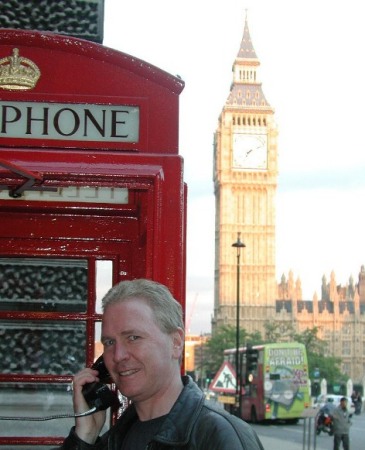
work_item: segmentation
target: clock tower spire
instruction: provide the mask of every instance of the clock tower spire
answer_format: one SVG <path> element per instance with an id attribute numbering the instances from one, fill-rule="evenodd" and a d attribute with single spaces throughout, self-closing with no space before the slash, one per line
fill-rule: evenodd
<path id="1" fill-rule="evenodd" d="M 241 41 L 240 48 L 237 55 L 237 58 L 244 59 L 254 59 L 258 61 L 258 59 L 254 48 L 252 43 L 247 20 L 247 9 L 245 19 L 243 36 Z"/>
<path id="2" fill-rule="evenodd" d="M 251 40 L 246 13 L 243 36 L 241 42 L 240 47 L 233 65 L 233 79 L 229 96 L 226 103 L 230 105 L 244 106 L 249 107 L 258 105 L 270 107 L 266 99 L 262 90 L 262 84 L 260 80 L 260 62 L 257 56 Z M 242 97 L 243 89 L 246 95 Z"/>
<path id="3" fill-rule="evenodd" d="M 236 309 L 236 274 L 240 272 L 240 312 L 240 327 L 245 328 L 247 332 L 259 331 L 263 332 L 263 325 L 274 313 L 277 288 L 275 276 L 275 201 L 277 182 L 277 129 L 274 119 L 274 111 L 266 99 L 262 89 L 259 71 L 260 63 L 251 40 L 246 13 L 242 41 L 233 65 L 233 78 L 228 97 L 220 115 L 214 138 L 214 180 L 216 204 L 215 279 L 215 292 L 213 329 L 223 325 L 235 325 Z M 235 256 L 231 246 L 239 231 L 246 246 L 241 253 L 241 269 L 237 272 Z"/>

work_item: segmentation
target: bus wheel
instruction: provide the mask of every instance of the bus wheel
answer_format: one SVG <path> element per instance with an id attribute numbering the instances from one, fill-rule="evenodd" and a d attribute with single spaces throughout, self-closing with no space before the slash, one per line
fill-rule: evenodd
<path id="1" fill-rule="evenodd" d="M 251 423 L 255 423 L 253 424 L 257 423 L 257 416 L 256 411 L 254 406 L 252 406 L 251 411 Z"/>

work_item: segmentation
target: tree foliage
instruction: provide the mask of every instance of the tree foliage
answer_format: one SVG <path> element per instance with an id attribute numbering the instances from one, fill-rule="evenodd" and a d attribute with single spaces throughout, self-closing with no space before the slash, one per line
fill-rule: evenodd
<path id="1" fill-rule="evenodd" d="M 312 380 L 315 369 L 319 369 L 320 379 L 325 378 L 329 384 L 339 383 L 347 380 L 347 378 L 341 371 L 341 359 L 329 355 L 326 342 L 318 337 L 318 328 L 307 329 L 303 332 L 297 333 L 294 328 L 293 324 L 285 322 L 268 322 L 264 323 L 265 333 L 264 340 L 259 332 L 249 333 L 244 329 L 240 329 L 240 347 L 244 346 L 249 342 L 255 345 L 264 343 L 287 342 L 299 342 L 304 344 L 307 349 L 309 376 Z M 223 354 L 224 350 L 230 348 L 236 348 L 236 327 L 231 325 L 220 327 L 207 343 L 205 350 L 205 367 L 207 372 L 212 373 L 216 373 L 219 369 L 224 359 Z"/>
<path id="2" fill-rule="evenodd" d="M 284 322 L 275 322 L 267 321 L 264 323 L 265 335 L 265 343 L 288 342 L 292 342 L 295 331 L 294 327 L 292 323 Z"/>
<path id="3" fill-rule="evenodd" d="M 206 356 L 205 366 L 207 371 L 211 373 L 216 373 L 222 364 L 224 351 L 225 349 L 236 348 L 236 326 L 228 325 L 219 328 L 215 334 L 211 337 L 207 343 L 205 352 Z M 240 347 L 245 346 L 247 342 L 251 342 L 254 344 L 262 343 L 262 337 L 259 332 L 251 333 L 247 333 L 246 329 L 240 328 L 239 339 Z"/>
<path id="4" fill-rule="evenodd" d="M 328 384 L 333 384 L 345 381 L 349 378 L 341 372 L 341 358 L 328 355 L 328 346 L 326 342 L 317 337 L 318 331 L 318 327 L 310 329 L 307 328 L 304 332 L 294 335 L 294 340 L 303 343 L 307 350 L 309 374 L 312 380 L 315 369 L 318 369 L 321 379 L 325 378 Z"/>

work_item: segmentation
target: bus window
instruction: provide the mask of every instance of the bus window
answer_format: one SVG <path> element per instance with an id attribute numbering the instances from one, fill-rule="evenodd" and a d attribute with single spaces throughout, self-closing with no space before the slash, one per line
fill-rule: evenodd
<path id="1" fill-rule="evenodd" d="M 269 379 L 272 380 L 280 380 L 280 374 L 276 373 L 270 373 L 269 375 Z"/>

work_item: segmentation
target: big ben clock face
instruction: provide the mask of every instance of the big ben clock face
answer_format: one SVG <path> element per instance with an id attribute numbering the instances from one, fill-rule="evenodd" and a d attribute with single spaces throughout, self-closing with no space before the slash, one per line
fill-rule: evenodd
<path id="1" fill-rule="evenodd" d="M 251 134 L 235 133 L 233 136 L 233 168 L 257 170 L 263 170 L 267 169 L 267 135 L 261 134 Z"/>

